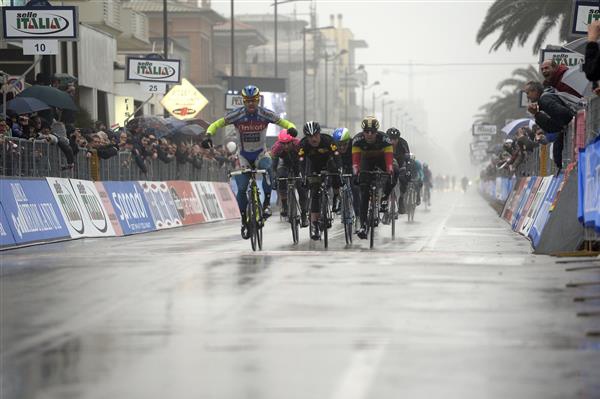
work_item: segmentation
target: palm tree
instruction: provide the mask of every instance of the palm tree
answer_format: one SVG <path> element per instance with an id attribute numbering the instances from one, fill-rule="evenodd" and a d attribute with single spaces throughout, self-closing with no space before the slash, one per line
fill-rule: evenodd
<path id="1" fill-rule="evenodd" d="M 494 32 L 500 30 L 500 36 L 492 45 L 490 51 L 497 51 L 503 44 L 510 50 L 516 42 L 522 47 L 534 31 L 540 25 L 533 47 L 533 53 L 537 54 L 550 31 L 560 24 L 560 40 L 566 40 L 570 30 L 569 19 L 573 2 L 565 0 L 496 0 L 488 10 L 486 17 L 477 34 L 476 40 L 478 44 Z"/>
<path id="2" fill-rule="evenodd" d="M 535 68 L 531 64 L 526 68 L 521 68 L 515 69 L 512 73 L 512 77 L 505 79 L 498 83 L 497 88 L 498 90 L 502 90 L 506 88 L 512 88 L 518 90 L 522 90 L 525 84 L 530 81 L 543 81 L 544 79 L 540 72 Z"/>

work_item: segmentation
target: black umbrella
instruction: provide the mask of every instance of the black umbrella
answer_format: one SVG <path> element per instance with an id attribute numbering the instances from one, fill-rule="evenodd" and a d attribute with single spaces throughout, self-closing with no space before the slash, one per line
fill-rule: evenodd
<path id="1" fill-rule="evenodd" d="M 36 85 L 26 89 L 16 97 L 33 97 L 42 101 L 48 105 L 62 109 L 77 111 L 78 109 L 70 95 L 65 92 L 49 86 Z"/>
<path id="2" fill-rule="evenodd" d="M 7 110 L 19 115 L 22 114 L 26 114 L 48 109 L 50 108 L 48 105 L 41 101 L 36 98 L 30 97 L 17 97 L 7 102 Z"/>

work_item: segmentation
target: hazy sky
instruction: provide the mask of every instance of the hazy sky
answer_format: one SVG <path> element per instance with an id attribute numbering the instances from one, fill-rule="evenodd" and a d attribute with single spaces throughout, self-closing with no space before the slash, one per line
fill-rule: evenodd
<path id="1" fill-rule="evenodd" d="M 341 13 L 344 18 L 344 25 L 354 32 L 355 38 L 364 40 L 369 44 L 369 49 L 357 50 L 357 63 L 367 65 L 370 81 L 379 80 L 382 84 L 381 88 L 390 91 L 390 98 L 399 101 L 408 99 L 408 68 L 404 66 L 384 66 L 380 64 L 405 64 L 411 61 L 415 64 L 468 64 L 456 66 L 414 66 L 414 97 L 423 101 L 427 114 L 428 133 L 432 139 L 442 144 L 453 144 L 458 140 L 468 143 L 471 139 L 468 132 L 479 107 L 497 92 L 495 87 L 499 81 L 510 76 L 515 68 L 537 63 L 538 58 L 532 54 L 532 39 L 523 48 L 515 47 L 509 52 L 504 49 L 490 54 L 489 49 L 495 38 L 490 37 L 481 45 L 477 45 L 475 37 L 489 7 L 494 1 L 392 0 L 317 0 L 317 10 L 320 26 L 329 25 L 329 15 Z M 271 1 L 249 1 L 235 0 L 236 13 L 272 13 Z M 300 13 L 308 13 L 309 7 L 308 2 L 280 5 L 280 13 L 291 13 L 295 6 Z M 213 8 L 229 17 L 229 1 L 212 1 Z M 549 43 L 557 44 L 558 32 L 552 32 L 548 39 Z M 474 65 L 493 63 L 505 65 Z"/>

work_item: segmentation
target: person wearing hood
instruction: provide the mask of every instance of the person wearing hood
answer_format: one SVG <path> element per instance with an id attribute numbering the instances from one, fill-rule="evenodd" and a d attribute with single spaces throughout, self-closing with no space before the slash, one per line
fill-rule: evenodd
<path id="1" fill-rule="evenodd" d="M 565 92 L 573 95 L 579 98 L 583 96 L 574 89 L 561 81 L 564 75 L 569 69 L 566 65 L 562 64 L 558 64 L 553 60 L 545 60 L 541 65 L 540 69 L 542 74 L 544 78 L 543 85 L 545 87 L 551 87 L 555 88 L 558 92 Z"/>

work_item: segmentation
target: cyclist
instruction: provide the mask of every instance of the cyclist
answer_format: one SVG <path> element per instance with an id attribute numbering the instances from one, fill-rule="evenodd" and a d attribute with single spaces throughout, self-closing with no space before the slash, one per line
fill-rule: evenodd
<path id="1" fill-rule="evenodd" d="M 401 137 L 400 131 L 396 128 L 392 127 L 387 130 L 386 133 L 392 144 L 394 149 L 393 153 L 394 155 L 394 180 L 400 183 L 400 195 L 398 199 L 398 214 L 405 214 L 403 195 L 405 194 L 408 180 L 406 174 L 406 162 L 410 153 L 409 146 L 406 140 Z"/>
<path id="2" fill-rule="evenodd" d="M 427 163 L 423 163 L 423 180 L 424 190 L 428 192 L 429 195 L 427 197 L 428 201 L 427 202 L 427 206 L 431 206 L 431 197 L 432 181 L 433 179 L 431 170 L 429 168 Z"/>
<path id="3" fill-rule="evenodd" d="M 273 162 L 273 170 L 275 171 L 277 178 L 287 178 L 291 174 L 294 176 L 299 176 L 299 159 L 298 154 L 300 147 L 300 140 L 289 135 L 287 130 L 282 130 L 278 136 L 278 140 L 273 146 L 271 150 L 271 154 Z M 308 227 L 306 203 L 306 192 L 301 184 L 297 184 L 299 199 L 301 210 L 301 227 Z M 281 216 L 287 216 L 287 182 L 283 180 L 283 184 L 279 184 L 276 179 L 273 186 L 277 183 L 278 194 L 282 201 Z"/>
<path id="4" fill-rule="evenodd" d="M 347 128 L 338 128 L 333 132 L 333 137 L 341 157 L 342 167 L 342 174 L 352 174 L 353 169 L 352 166 L 352 145 L 353 141 Z M 359 215 L 360 205 L 360 192 L 358 184 L 352 184 L 353 207 L 355 215 Z"/>
<path id="5" fill-rule="evenodd" d="M 300 167 L 305 176 L 318 173 L 324 170 L 334 173 L 341 169 L 341 161 L 337 147 L 332 137 L 325 134 L 321 134 L 321 129 L 318 122 L 311 121 L 305 123 L 303 130 L 305 137 L 301 140 L 299 153 L 300 161 Z M 311 196 L 310 211 L 310 218 L 312 227 L 311 238 L 316 241 L 320 238 L 320 234 L 318 221 L 319 215 L 320 197 L 319 193 L 320 183 L 317 179 L 309 179 L 309 188 Z M 332 179 L 331 183 L 334 190 L 334 202 L 336 201 L 335 196 L 339 196 L 339 179 Z"/>
<path id="6" fill-rule="evenodd" d="M 424 177 L 423 170 L 421 163 L 418 161 L 413 153 L 408 156 L 410 157 L 407 166 L 407 170 L 410 181 L 414 182 L 416 186 L 417 198 L 416 205 L 420 205 L 421 199 L 421 190 L 423 186 L 423 181 Z"/>
<path id="7" fill-rule="evenodd" d="M 361 174 L 362 171 L 372 171 L 378 168 L 388 173 L 390 177 L 385 186 L 380 208 L 381 212 L 387 212 L 389 196 L 394 186 L 393 175 L 393 148 L 392 144 L 386 135 L 378 130 L 380 125 L 378 120 L 372 116 L 367 116 L 362 122 L 362 132 L 358 134 L 354 137 L 352 149 L 353 161 L 353 171 L 359 182 L 361 195 L 360 218 L 360 228 L 357 234 L 362 239 L 366 239 L 367 235 L 366 222 L 369 203 L 368 199 L 370 182 L 374 177 L 368 174 Z"/>
<path id="8" fill-rule="evenodd" d="M 224 117 L 212 123 L 206 130 L 208 138 L 203 141 L 203 147 L 213 147 L 210 137 L 216 133 L 217 129 L 233 124 L 240 136 L 240 166 L 244 168 L 254 166 L 258 168 L 267 170 L 268 175 L 263 177 L 262 185 L 264 193 L 263 211 L 266 217 L 271 216 L 270 205 L 272 170 L 271 166 L 272 162 L 266 150 L 266 130 L 270 122 L 289 130 L 295 130 L 295 125 L 289 121 L 281 118 L 274 112 L 263 107 L 259 106 L 260 92 L 256 86 L 248 85 L 242 91 L 244 106 L 231 111 Z M 247 198 L 246 193 L 249 182 L 249 177 L 245 175 L 240 175 L 235 177 L 238 190 L 237 195 L 237 200 L 242 218 L 242 237 L 247 240 L 249 236 L 246 225 L 246 214 Z"/>

